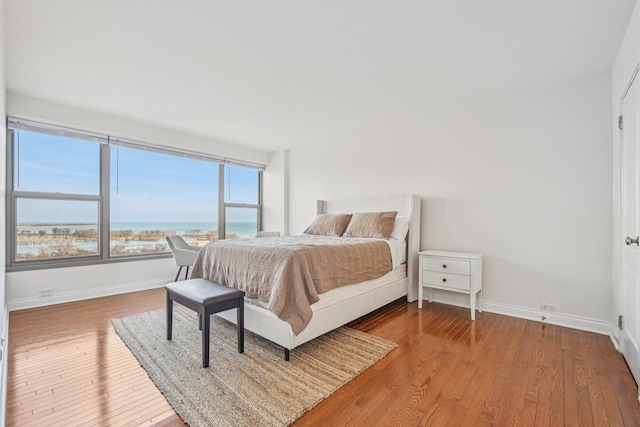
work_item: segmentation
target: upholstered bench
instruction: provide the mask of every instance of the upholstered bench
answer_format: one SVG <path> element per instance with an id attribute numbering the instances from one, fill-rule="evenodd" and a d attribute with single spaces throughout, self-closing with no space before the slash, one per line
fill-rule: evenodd
<path id="1" fill-rule="evenodd" d="M 231 288 L 200 278 L 171 283 L 166 285 L 166 340 L 172 340 L 173 300 L 197 312 L 199 316 L 199 327 L 202 331 L 202 364 L 204 368 L 209 367 L 209 349 L 210 315 L 222 311 L 237 308 L 238 353 L 244 353 L 244 291 Z"/>

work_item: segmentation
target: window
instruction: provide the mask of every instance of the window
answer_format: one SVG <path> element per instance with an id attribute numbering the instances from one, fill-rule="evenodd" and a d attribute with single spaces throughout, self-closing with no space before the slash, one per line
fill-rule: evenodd
<path id="1" fill-rule="evenodd" d="M 16 166 L 14 172 L 15 190 L 33 193 L 58 193 L 92 195 L 96 196 L 100 194 L 100 145 L 86 140 L 27 131 L 20 131 L 14 155 L 14 162 Z"/>
<path id="2" fill-rule="evenodd" d="M 9 249 L 14 255 L 14 262 L 54 259 L 65 259 L 100 255 L 98 232 L 102 199 L 100 195 L 100 145 L 75 135 L 62 136 L 48 132 L 40 133 L 21 129 L 16 135 L 12 160 L 13 193 L 14 230 L 13 247 Z"/>
<path id="3" fill-rule="evenodd" d="M 225 238 L 251 237 L 255 236 L 259 229 L 258 223 L 259 221 L 259 213 L 258 209 L 252 208 L 241 208 L 225 206 Z"/>
<path id="4" fill-rule="evenodd" d="M 218 163 L 205 161 L 131 148 L 111 146 L 110 219 L 110 255 L 115 256 L 124 256 L 169 251 L 165 237 L 171 235 L 180 235 L 192 245 L 202 245 L 209 241 L 218 239 L 217 221 L 218 211 Z"/>
<path id="5" fill-rule="evenodd" d="M 64 258 L 99 255 L 98 232 L 99 202 L 95 201 L 65 200 L 21 197 L 16 197 L 16 220 L 17 226 L 16 243 L 16 261 L 37 260 L 59 258 Z"/>
<path id="6" fill-rule="evenodd" d="M 225 238 L 233 238 L 254 236 L 260 228 L 261 209 L 260 196 L 260 175 L 259 171 L 235 166 L 227 166 L 224 170 L 224 179 L 225 193 L 224 202 Z"/>
<path id="7" fill-rule="evenodd" d="M 253 237 L 259 229 L 261 221 L 261 165 L 242 164 L 211 156 L 114 138 L 87 132 L 10 118 L 8 146 L 8 226 L 7 253 L 9 269 L 25 269 L 84 264 L 147 257 L 167 256 L 166 236 L 179 234 L 193 245 L 201 245 L 219 238 Z"/>

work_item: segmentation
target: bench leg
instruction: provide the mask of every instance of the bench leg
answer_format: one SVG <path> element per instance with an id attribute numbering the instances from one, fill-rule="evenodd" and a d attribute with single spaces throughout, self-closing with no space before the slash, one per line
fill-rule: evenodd
<path id="1" fill-rule="evenodd" d="M 202 316 L 203 323 L 202 332 L 202 355 L 203 359 L 202 360 L 203 368 L 207 368 L 209 365 L 209 346 L 210 324 L 210 315 L 206 314 Z"/>
<path id="2" fill-rule="evenodd" d="M 172 322 L 173 306 L 173 302 L 170 297 L 170 296 L 167 290 L 166 303 L 166 339 L 171 341 L 172 337 Z"/>
<path id="3" fill-rule="evenodd" d="M 290 349 L 285 348 L 284 351 L 285 349 L 285 361 L 289 361 L 290 359 Z"/>
<path id="4" fill-rule="evenodd" d="M 239 304 L 237 311 L 237 323 L 238 345 L 238 352 L 243 354 L 244 350 L 244 301 L 242 297 Z"/>

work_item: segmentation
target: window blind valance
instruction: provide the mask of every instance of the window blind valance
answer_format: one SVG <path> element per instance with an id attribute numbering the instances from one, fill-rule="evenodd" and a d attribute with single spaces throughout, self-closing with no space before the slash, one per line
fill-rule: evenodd
<path id="1" fill-rule="evenodd" d="M 84 140 L 105 144 L 155 152 L 163 154 L 200 160 L 221 163 L 236 166 L 260 170 L 265 170 L 264 164 L 241 160 L 183 149 L 154 143 L 119 137 L 115 137 L 103 134 L 68 127 L 12 117 L 8 117 L 7 122 L 8 129 L 38 132 L 48 134 L 54 136 L 58 136 Z"/>
<path id="2" fill-rule="evenodd" d="M 108 136 L 94 132 L 79 130 L 67 127 L 28 120 L 9 117 L 7 120 L 7 127 L 10 129 L 35 132 L 56 136 L 92 141 L 104 144 L 108 143 Z"/>

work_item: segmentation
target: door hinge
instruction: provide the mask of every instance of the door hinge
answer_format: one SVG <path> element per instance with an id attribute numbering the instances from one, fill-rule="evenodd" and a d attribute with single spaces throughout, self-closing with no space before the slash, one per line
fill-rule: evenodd
<path id="1" fill-rule="evenodd" d="M 623 128 L 623 116 L 619 116 L 618 119 L 618 127 L 621 131 Z"/>
<path id="2" fill-rule="evenodd" d="M 624 316 L 620 315 L 618 317 L 618 328 L 622 330 L 623 328 L 623 317 Z"/>

